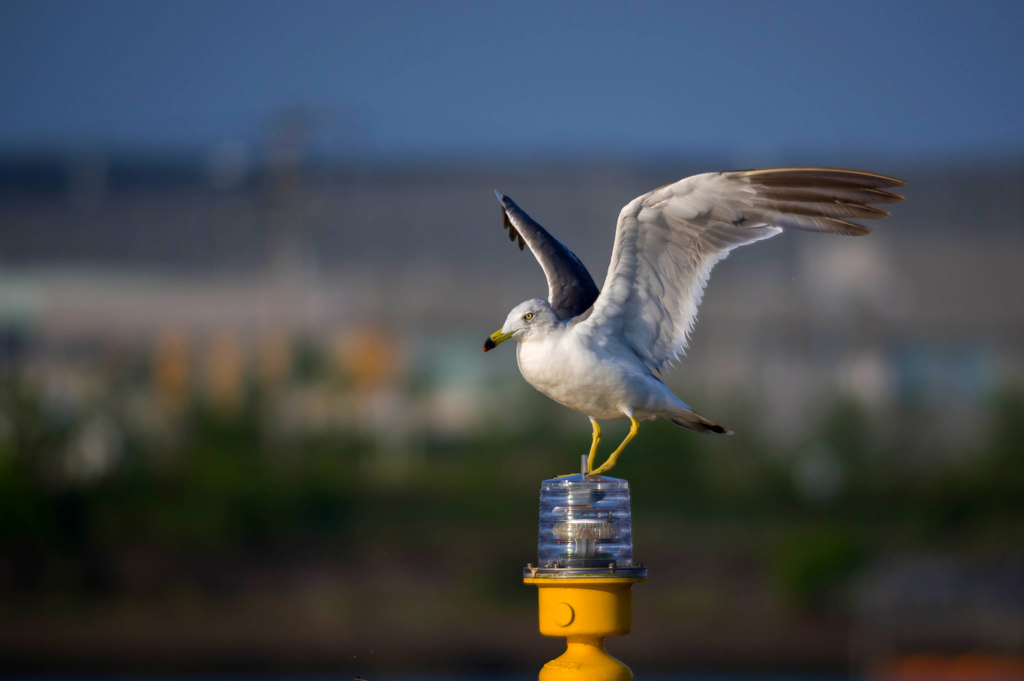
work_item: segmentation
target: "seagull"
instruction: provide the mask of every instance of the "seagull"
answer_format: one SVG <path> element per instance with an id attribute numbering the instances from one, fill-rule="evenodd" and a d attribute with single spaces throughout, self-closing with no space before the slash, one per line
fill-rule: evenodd
<path id="1" fill-rule="evenodd" d="M 855 236 L 868 234 L 870 229 L 852 220 L 888 217 L 888 212 L 871 204 L 897 203 L 904 197 L 887 190 L 905 185 L 901 179 L 859 170 L 807 167 L 701 173 L 655 189 L 630 201 L 619 213 L 609 269 L 601 291 L 577 256 L 522 210 L 512 199 L 496 191 L 509 237 L 522 251 L 527 245 L 545 273 L 549 297 L 529 299 L 513 307 L 500 329 L 489 336 L 482 349 L 485 353 L 508 340 L 517 340 L 517 364 L 524 379 L 547 397 L 588 417 L 593 430 L 586 468 L 588 475 L 601 475 L 615 466 L 622 452 L 638 433 L 639 421 L 663 418 L 691 431 L 730 434 L 731 430 L 696 413 L 664 384 L 659 375 L 684 353 L 711 269 L 734 248 L 772 237 L 788 228 Z M 602 432 L 598 421 L 629 418 L 630 431 L 601 466 L 593 468 Z"/>

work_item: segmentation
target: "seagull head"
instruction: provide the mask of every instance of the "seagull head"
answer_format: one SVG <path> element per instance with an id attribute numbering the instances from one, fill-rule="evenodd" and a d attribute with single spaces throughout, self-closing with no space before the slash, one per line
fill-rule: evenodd
<path id="1" fill-rule="evenodd" d="M 542 337 L 559 324 L 559 318 L 546 299 L 540 298 L 535 298 L 520 303 L 512 309 L 501 328 L 489 336 L 483 347 L 484 353 L 509 339 L 514 339 L 521 342 L 532 337 Z"/>

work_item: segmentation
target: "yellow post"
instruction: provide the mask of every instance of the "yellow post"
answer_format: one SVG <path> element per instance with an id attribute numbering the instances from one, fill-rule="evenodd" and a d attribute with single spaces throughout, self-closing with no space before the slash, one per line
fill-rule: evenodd
<path id="1" fill-rule="evenodd" d="M 539 676 L 539 681 L 632 681 L 633 675 L 627 666 L 606 652 L 604 644 L 605 637 L 626 635 L 631 629 L 631 590 L 633 584 L 644 581 L 644 577 L 606 577 L 584 578 L 524 577 L 524 583 L 538 586 L 539 622 L 540 632 L 546 636 L 567 638 L 567 651 L 560 656 L 544 665 Z"/>

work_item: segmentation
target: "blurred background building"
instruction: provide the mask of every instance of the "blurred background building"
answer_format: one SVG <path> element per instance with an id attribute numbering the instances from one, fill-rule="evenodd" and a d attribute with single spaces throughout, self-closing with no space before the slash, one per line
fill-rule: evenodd
<path id="1" fill-rule="evenodd" d="M 637 590 L 635 634 L 611 646 L 639 671 L 823 671 L 883 678 L 1022 678 L 1024 672 L 1024 360 L 1024 224 L 1024 133 L 1017 116 L 1024 93 L 1002 85 L 1021 48 L 1007 28 L 1023 17 L 1015 4 L 992 3 L 972 12 L 939 2 L 885 9 L 889 24 L 859 15 L 837 30 L 834 9 L 815 9 L 797 26 L 760 3 L 740 3 L 737 14 L 707 7 L 540 8 L 308 5 L 295 12 L 273 3 L 169 9 L 115 3 L 6 6 L 0 115 L 0 664 L 15 671 L 332 671 L 344 674 L 530 672 L 557 646 L 536 635 L 533 595 L 518 582 L 518 570 L 534 556 L 538 480 L 570 470 L 589 444 L 587 421 L 534 393 L 519 377 L 511 353 L 480 354 L 481 343 L 517 301 L 546 291 L 538 265 L 506 242 L 492 188 L 509 194 L 578 254 L 600 283 L 609 258 L 617 210 L 636 195 L 689 174 L 736 167 L 798 165 L 857 167 L 907 178 L 906 200 L 865 239 L 790 233 L 735 253 L 714 270 L 687 358 L 666 380 L 690 405 L 737 431 L 735 438 L 700 437 L 664 424 L 647 425 L 616 472 L 633 485 L 636 548 L 652 579 Z M 743 64 L 710 64 L 708 54 L 737 55 L 724 34 L 770 49 L 755 80 Z M 645 70 L 668 61 L 686 66 L 686 92 L 674 92 Z M 870 28 L 875 42 L 819 59 L 815 49 Z M 633 54 L 625 67 L 605 54 L 620 29 Z M 904 76 L 868 75 L 887 62 Z M 618 99 L 638 81 L 650 93 Z M 752 112 L 743 92 L 766 103 Z"/>

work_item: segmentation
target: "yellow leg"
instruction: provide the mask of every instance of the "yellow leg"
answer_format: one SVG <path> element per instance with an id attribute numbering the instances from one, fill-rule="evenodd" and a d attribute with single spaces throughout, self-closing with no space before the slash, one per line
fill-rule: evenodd
<path id="1" fill-rule="evenodd" d="M 592 472 L 594 460 L 597 452 L 601 434 L 601 429 L 597 420 L 590 418 L 592 425 L 592 444 L 589 453 L 587 464 L 587 468 L 588 474 Z"/>
<path id="2" fill-rule="evenodd" d="M 631 425 L 629 432 L 619 446 L 600 467 L 590 472 L 593 475 L 599 475 L 606 472 L 615 466 L 620 455 L 625 448 L 635 436 L 638 430 L 639 424 L 635 417 L 630 416 Z"/>

